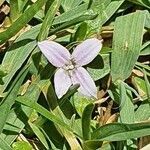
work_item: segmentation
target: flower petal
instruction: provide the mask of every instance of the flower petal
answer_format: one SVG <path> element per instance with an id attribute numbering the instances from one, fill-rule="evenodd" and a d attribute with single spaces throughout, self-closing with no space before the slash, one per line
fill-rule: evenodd
<path id="1" fill-rule="evenodd" d="M 71 57 L 69 52 L 66 48 L 59 44 L 53 41 L 52 41 L 44 40 L 46 41 L 38 42 L 38 45 L 40 49 L 45 56 L 51 64 L 52 64 L 57 67 L 61 67 L 69 61 Z"/>
<path id="2" fill-rule="evenodd" d="M 72 75 L 72 80 L 73 84 L 75 84 L 79 83 L 80 84 L 80 88 L 79 86 L 78 91 L 84 95 L 88 96 L 89 97 L 93 97 L 97 98 L 97 89 L 95 84 L 93 80 L 88 73 L 83 67 L 78 67 L 77 69 L 76 67 L 76 71 L 75 69 Z"/>
<path id="3" fill-rule="evenodd" d="M 63 70 L 65 69 L 59 68 L 61 69 L 57 70 L 54 76 L 54 82 L 56 94 L 58 98 L 61 98 L 65 93 L 66 95 L 66 93 L 71 85 L 72 83 L 70 77 L 67 72 L 68 71 Z"/>
<path id="4" fill-rule="evenodd" d="M 76 64 L 81 65 L 79 66 L 83 66 L 91 62 L 98 54 L 102 47 L 102 40 L 99 40 L 95 38 L 91 38 L 93 39 L 88 39 L 83 42 L 76 47 L 72 55 L 72 56 L 74 59 Z"/>

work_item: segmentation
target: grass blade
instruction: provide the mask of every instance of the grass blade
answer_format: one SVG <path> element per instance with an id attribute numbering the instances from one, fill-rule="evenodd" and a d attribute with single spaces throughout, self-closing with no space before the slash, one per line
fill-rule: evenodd
<path id="1" fill-rule="evenodd" d="M 4 140 L 0 138 L 0 149 L 3 150 L 12 150 L 12 149 Z"/>
<path id="2" fill-rule="evenodd" d="M 46 1 L 47 0 L 39 0 L 37 1 L 26 10 L 12 25 L 5 31 L 0 34 L 0 44 L 4 43 L 5 42 L 12 37 L 17 33 L 32 19 L 35 14 L 39 11 Z"/>
<path id="3" fill-rule="evenodd" d="M 143 123 L 129 124 L 115 123 L 112 123 L 105 125 L 95 130 L 92 135 L 92 139 L 98 141 L 120 141 L 129 139 L 136 138 L 144 136 L 150 135 L 150 124 L 148 123 Z"/>
<path id="4" fill-rule="evenodd" d="M 53 25 L 56 25 L 71 21 L 72 20 L 83 15 L 85 15 L 86 11 L 87 13 L 88 4 L 86 3 L 84 4 L 82 4 L 77 7 L 73 8 L 70 10 L 64 13 L 59 16 L 56 16 L 54 20 Z"/>
<path id="5" fill-rule="evenodd" d="M 37 103 L 30 101 L 32 100 L 28 100 L 25 98 L 20 98 L 22 97 L 18 98 L 17 97 L 16 101 L 24 105 L 36 110 L 36 111 L 48 119 L 59 125 L 60 125 L 66 128 L 67 130 L 72 131 L 72 129 L 66 124 L 51 112 L 46 109 Z"/>
<path id="6" fill-rule="evenodd" d="M 39 35 L 38 40 L 41 41 L 47 38 L 49 31 L 49 30 L 51 27 L 52 23 L 54 19 L 54 17 L 58 8 L 59 8 L 60 4 L 60 0 L 55 0 L 52 4 L 48 10 L 42 25 L 41 28 Z"/>
<path id="7" fill-rule="evenodd" d="M 150 83 L 147 76 L 145 69 L 144 71 L 144 76 L 146 88 L 148 100 L 150 105 Z"/>
<path id="8" fill-rule="evenodd" d="M 82 125 L 83 139 L 85 140 L 89 140 L 91 137 L 90 129 L 91 129 L 90 125 L 92 112 L 94 107 L 94 104 L 91 103 L 87 105 L 84 110 L 82 116 Z"/>
<path id="9" fill-rule="evenodd" d="M 118 17 L 115 22 L 114 36 L 113 39 L 113 49 L 111 61 L 112 61 L 111 72 L 113 81 L 119 80 L 124 80 L 129 77 L 140 53 L 140 49 L 142 45 L 143 33 L 145 23 L 146 13 L 145 11 L 140 11 L 124 16 Z M 137 23 L 138 20 L 138 25 Z"/>
<path id="10" fill-rule="evenodd" d="M 119 83 L 121 84 L 120 87 L 120 103 L 121 101 L 120 106 L 121 104 L 120 109 L 121 109 L 120 112 L 120 119 L 122 123 L 134 123 L 134 106 L 132 100 L 132 95 L 130 91 L 128 90 L 126 90 L 126 88 L 123 82 Z M 129 114 L 131 115 L 126 115 Z"/>
<path id="11" fill-rule="evenodd" d="M 49 149 L 49 147 L 45 137 L 41 130 L 40 131 L 39 127 L 34 124 L 30 122 L 29 123 L 29 124 L 31 128 L 36 135 L 45 147 L 47 149 Z"/>
<path id="12" fill-rule="evenodd" d="M 15 99 L 17 96 L 18 91 L 28 71 L 28 66 L 27 66 L 23 69 L 22 70 L 17 77 L 14 82 L 13 85 L 6 96 L 6 98 L 5 96 L 0 106 L 0 117 L 1 115 L 0 120 L 0 133 L 1 135 L 4 126 L 6 122 L 7 118 L 8 117 L 11 106 L 14 104 Z"/>
<path id="13" fill-rule="evenodd" d="M 10 0 L 10 18 L 13 23 L 20 15 L 19 9 L 18 6 L 18 0 Z"/>
<path id="14" fill-rule="evenodd" d="M 18 70 L 23 64 L 31 53 L 35 47 L 36 46 L 36 42 L 35 39 L 39 32 L 39 27 L 41 26 L 37 26 L 33 28 L 20 36 L 14 43 L 11 47 L 6 53 L 3 59 L 2 64 L 2 69 L 3 67 L 7 75 L 3 78 L 4 84 L 2 85 L 0 85 L 0 91 L 3 92 L 6 88 L 15 74 Z"/>
<path id="15" fill-rule="evenodd" d="M 94 15 L 84 15 L 77 18 L 69 21 L 70 22 L 65 22 L 65 23 L 52 30 L 49 32 L 49 36 L 55 33 L 68 27 L 70 27 L 77 24 L 86 20 L 90 20 L 94 19 L 97 15 L 96 14 Z"/>

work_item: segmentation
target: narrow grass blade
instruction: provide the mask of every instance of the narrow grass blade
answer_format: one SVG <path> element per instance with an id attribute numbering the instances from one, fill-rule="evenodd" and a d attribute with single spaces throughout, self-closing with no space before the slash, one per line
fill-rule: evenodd
<path id="1" fill-rule="evenodd" d="M 64 13 L 59 16 L 56 16 L 54 20 L 53 25 L 56 25 L 71 21 L 72 20 L 83 15 L 87 12 L 88 4 L 86 3 L 84 4 L 82 4 L 77 7 L 73 8 L 70 10 Z"/>
<path id="2" fill-rule="evenodd" d="M 136 4 L 138 4 L 147 8 L 150 9 L 150 1 L 148 0 L 127 0 Z"/>
<path id="3" fill-rule="evenodd" d="M 45 137 L 41 130 L 38 128 L 39 127 L 34 124 L 30 122 L 29 123 L 29 124 L 31 128 L 35 134 L 41 142 L 45 147 L 47 149 L 49 149 L 49 147 Z"/>
<path id="4" fill-rule="evenodd" d="M 16 101 L 20 103 L 33 109 L 34 109 L 43 116 L 55 123 L 62 126 L 68 130 L 71 131 L 73 130 L 66 124 L 51 112 L 46 109 L 37 103 L 33 102 L 32 101 L 28 99 L 28 100 L 25 98 L 17 98 Z"/>
<path id="5" fill-rule="evenodd" d="M 0 85 L 0 91 L 3 92 L 6 88 L 15 74 L 18 70 L 23 64 L 29 56 L 35 47 L 36 46 L 36 42 L 35 39 L 39 32 L 40 25 L 34 27 L 20 36 L 14 43 L 7 52 L 6 52 L 2 62 L 2 69 L 4 69 L 6 73 L 6 75 L 3 79 L 4 83 L 3 85 Z"/>
<path id="6" fill-rule="evenodd" d="M 60 5 L 61 0 L 60 2 L 60 0 L 55 0 L 52 4 L 48 10 L 44 20 L 42 24 L 38 39 L 40 41 L 41 41 L 47 38 L 49 31 L 49 30 L 51 27 L 52 23 L 54 19 L 54 17 Z"/>
<path id="7" fill-rule="evenodd" d="M 8 144 L 12 144 L 12 143 L 16 138 L 21 131 L 22 131 L 24 127 L 27 122 L 27 118 L 22 116 L 26 115 L 28 118 L 33 110 L 31 108 L 24 106 L 15 106 L 17 107 L 13 107 L 13 109 L 9 115 L 7 119 L 7 124 L 5 124 L 4 128 L 5 132 L 3 132 L 0 136 L 1 138 L 6 140 Z M 41 89 L 39 88 L 38 84 L 42 84 L 44 88 L 47 84 L 46 82 L 42 80 L 40 81 L 37 79 L 31 83 L 26 92 L 22 97 L 30 99 L 32 99 L 33 102 L 36 102 L 38 100 L 40 93 Z M 12 134 L 9 133 L 10 130 L 14 133 Z"/>
<path id="8" fill-rule="evenodd" d="M 39 0 L 37 1 L 26 10 L 12 25 L 5 31 L 0 34 L 0 44 L 4 43 L 5 42 L 12 37 L 17 33 L 32 19 L 35 14 L 39 11 L 46 1 L 47 0 Z"/>
<path id="9" fill-rule="evenodd" d="M 150 124 L 148 123 L 141 123 L 129 124 L 115 123 L 112 123 L 105 125 L 95 130 L 92 135 L 92 140 L 95 141 L 120 141 L 130 139 L 137 138 L 145 136 L 150 135 Z"/>
<path id="10" fill-rule="evenodd" d="M 66 22 L 54 29 L 53 29 L 49 32 L 49 36 L 55 33 L 64 29 L 72 26 L 77 24 L 86 20 L 92 20 L 93 19 L 98 15 L 94 14 L 92 15 L 85 15 L 78 17 L 75 19 L 71 20 L 68 22 Z"/>
<path id="11" fill-rule="evenodd" d="M 0 134 L 1 134 L 7 119 L 7 117 L 8 117 L 11 106 L 14 104 L 15 100 L 16 96 L 17 98 L 18 91 L 28 71 L 28 67 L 27 66 L 23 69 L 22 70 L 17 77 L 14 82 L 13 85 L 6 96 L 2 101 L 2 102 L 0 106 L 0 117 L 1 115 L 0 120 Z"/>
<path id="12" fill-rule="evenodd" d="M 62 106 L 68 98 L 76 92 L 78 91 L 76 90 L 80 87 L 79 86 L 77 83 L 76 85 L 74 85 L 70 87 L 68 92 L 61 98 L 59 102 L 59 106 Z"/>
<path id="13" fill-rule="evenodd" d="M 112 15 L 116 14 L 115 13 L 124 2 L 124 0 L 119 0 L 121 1 L 112 1 L 103 11 L 101 15 L 100 13 L 101 19 L 101 25 L 102 25 L 108 21 L 112 16 Z"/>
<path id="14" fill-rule="evenodd" d="M 51 109 L 53 110 L 53 114 L 56 116 L 58 116 L 58 119 L 63 120 L 63 122 L 71 127 L 72 127 L 71 124 L 70 120 L 66 118 L 65 114 L 64 116 L 65 109 L 63 109 L 63 113 L 57 103 L 57 99 L 55 95 L 55 93 L 52 86 L 51 85 L 50 89 L 48 85 L 46 88 L 42 90 L 42 91 L 45 96 L 45 97 L 47 100 Z M 68 130 L 66 127 L 61 125 L 62 124 L 57 124 L 57 122 L 54 122 L 57 129 L 57 130 L 61 132 L 61 133 L 66 139 L 68 143 L 71 148 L 72 149 L 76 149 L 81 150 L 81 147 L 77 139 L 76 138 L 75 133 L 74 135 L 73 131 Z M 70 93 L 72 92 L 70 91 L 69 93 L 64 96 L 68 100 L 66 96 Z M 50 93 L 52 94 L 47 94 Z M 52 103 L 51 101 L 52 99 Z"/>
<path id="15" fill-rule="evenodd" d="M 91 130 L 90 132 L 91 126 L 90 128 L 91 118 L 92 112 L 94 108 L 94 104 L 91 103 L 87 105 L 84 110 L 82 116 L 82 125 L 83 139 L 85 140 L 89 140 L 91 137 Z"/>

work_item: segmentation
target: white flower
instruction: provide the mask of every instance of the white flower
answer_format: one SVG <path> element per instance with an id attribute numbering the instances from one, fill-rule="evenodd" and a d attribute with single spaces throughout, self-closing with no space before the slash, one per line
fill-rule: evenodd
<path id="1" fill-rule="evenodd" d="M 79 84 L 80 86 L 78 89 L 79 92 L 84 95 L 97 98 L 97 89 L 95 84 L 93 80 L 88 73 L 82 66 L 86 65 L 92 61 L 98 54 L 102 47 L 102 40 L 99 40 L 95 38 L 91 38 L 93 39 L 88 39 L 83 42 L 77 46 L 74 50 L 72 54 L 70 54 L 68 50 L 66 48 L 59 44 L 53 41 L 50 41 L 46 40 L 38 43 L 39 48 L 51 64 L 52 64 L 56 67 L 59 68 L 56 72 L 54 76 L 54 80 L 55 90 L 58 97 L 59 98 L 61 98 L 68 90 L 70 86 L 75 84 Z"/>

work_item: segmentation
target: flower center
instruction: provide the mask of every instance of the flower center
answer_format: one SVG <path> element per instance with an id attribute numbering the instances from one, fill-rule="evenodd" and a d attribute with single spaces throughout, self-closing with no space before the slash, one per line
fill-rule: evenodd
<path id="1" fill-rule="evenodd" d="M 72 70 L 76 67 L 71 63 L 73 62 L 70 63 L 65 65 L 64 68 L 64 69 L 68 71 L 68 70 Z"/>
<path id="2" fill-rule="evenodd" d="M 69 65 L 65 67 L 67 68 L 65 69 L 70 70 L 72 70 L 76 67 L 73 65 Z"/>
<path id="3" fill-rule="evenodd" d="M 67 63 L 69 64 L 67 64 L 63 67 L 66 71 L 70 71 L 74 69 L 75 67 L 75 62 L 72 60 L 71 60 Z"/>

